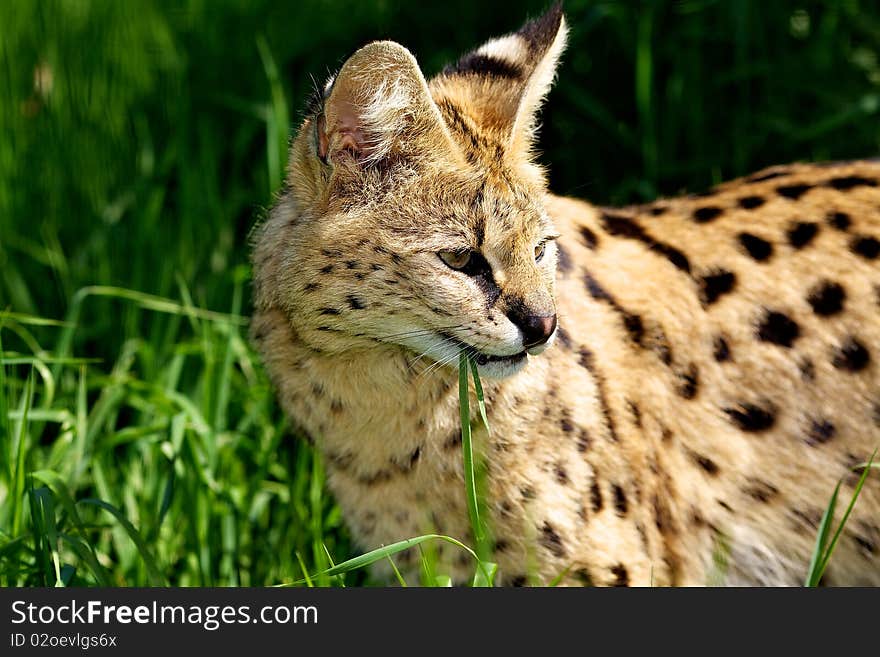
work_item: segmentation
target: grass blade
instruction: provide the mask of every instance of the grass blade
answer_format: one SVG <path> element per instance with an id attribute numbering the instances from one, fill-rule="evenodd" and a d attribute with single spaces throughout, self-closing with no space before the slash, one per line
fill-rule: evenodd
<path id="1" fill-rule="evenodd" d="M 462 436 L 462 441 L 467 507 L 475 540 L 478 544 L 482 536 L 482 524 L 480 520 L 476 494 L 475 475 L 474 471 L 470 413 L 469 403 L 468 366 L 468 357 L 462 350 L 460 354 L 459 373 L 459 386 L 460 420 Z"/>
<path id="2" fill-rule="evenodd" d="M 427 541 L 440 540 L 448 542 L 468 552 L 475 560 L 479 561 L 475 552 L 460 541 L 448 536 L 437 534 L 424 535 L 396 542 L 392 544 L 378 548 L 345 561 L 322 572 L 311 576 L 311 580 L 319 576 L 330 577 L 353 571 L 370 565 L 405 550 L 416 546 Z M 306 583 L 309 578 L 296 581 L 289 585 L 296 585 Z"/>
<path id="3" fill-rule="evenodd" d="M 54 587 L 63 587 L 64 585 L 61 574 L 61 570 L 60 557 L 58 549 L 58 535 L 53 497 L 50 491 L 47 487 L 41 487 L 33 491 L 34 498 L 38 507 L 41 520 L 39 524 L 43 526 L 54 570 L 55 580 Z"/>
<path id="4" fill-rule="evenodd" d="M 848 506 L 834 535 L 829 544 L 818 573 L 818 578 L 816 584 L 820 580 L 826 569 L 829 561 L 835 549 L 839 539 L 857 500 L 876 456 L 876 449 L 872 454 L 868 462 L 868 467 L 863 468 L 862 473 L 856 486 Z"/>
<path id="5" fill-rule="evenodd" d="M 468 358 L 469 361 L 477 399 L 479 412 L 484 425 L 488 433 L 491 432 L 488 420 L 483 391 L 478 371 L 477 363 L 472 359 Z"/>
<path id="6" fill-rule="evenodd" d="M 402 588 L 407 588 L 407 584 L 405 580 L 400 572 L 390 554 L 387 559 L 398 582 Z"/>
<path id="7" fill-rule="evenodd" d="M 107 570 L 100 564 L 91 545 L 79 537 L 65 533 L 60 533 L 59 537 L 79 558 L 87 564 L 98 585 L 104 587 L 108 587 L 118 585 L 118 582 L 114 582 Z"/>
<path id="8" fill-rule="evenodd" d="M 85 504 L 99 507 L 111 513 L 122 526 L 137 547 L 147 569 L 148 579 L 151 586 L 162 586 L 166 584 L 163 578 L 152 554 L 141 535 L 131 522 L 127 519 L 121 511 L 112 505 L 102 500 L 91 498 L 87 498 L 77 502 L 80 504 Z"/>
<path id="9" fill-rule="evenodd" d="M 13 492 L 11 501 L 13 514 L 12 519 L 12 535 L 17 537 L 21 530 L 24 507 L 23 502 L 25 485 L 26 451 L 25 446 L 27 441 L 28 415 L 32 402 L 33 384 L 33 368 L 28 376 L 22 402 L 22 409 L 17 441 L 13 481 Z"/>
<path id="10" fill-rule="evenodd" d="M 834 512 L 835 512 L 841 482 L 838 482 L 822 517 L 808 570 L 805 586 L 809 587 L 813 587 L 817 586 L 821 575 L 820 569 L 827 544 L 829 531 Z"/>

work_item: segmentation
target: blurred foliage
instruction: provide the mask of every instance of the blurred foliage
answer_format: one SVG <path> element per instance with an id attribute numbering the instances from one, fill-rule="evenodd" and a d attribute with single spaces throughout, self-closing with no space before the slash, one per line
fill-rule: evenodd
<path id="1" fill-rule="evenodd" d="M 104 283 L 175 296 L 179 275 L 205 304 L 225 306 L 229 293 L 231 264 L 245 262 L 248 231 L 272 197 L 266 115 L 273 114 L 266 56 L 276 63 L 283 93 L 295 125 L 310 89 L 359 45 L 373 38 L 394 38 L 412 49 L 428 75 L 484 40 L 513 29 L 545 8 L 543 2 L 368 2 L 216 0 L 13 0 L 0 4 L 0 117 L 5 133 L 0 145 L 0 304 L 25 312 L 62 316 L 73 291 L 84 284 Z M 565 6 L 572 33 L 569 48 L 543 117 L 542 158 L 550 167 L 553 190 L 603 203 L 631 202 L 685 190 L 694 191 L 761 166 L 798 159 L 835 159 L 874 155 L 880 144 L 880 8 L 876 3 L 842 0 L 767 3 L 760 0 L 608 2 L 570 0 Z"/>

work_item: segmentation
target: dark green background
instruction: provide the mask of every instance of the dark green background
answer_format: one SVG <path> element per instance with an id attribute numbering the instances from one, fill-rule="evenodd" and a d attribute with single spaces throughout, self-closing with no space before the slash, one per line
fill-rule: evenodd
<path id="1" fill-rule="evenodd" d="M 513 28 L 545 9 L 543 2 L 424 2 L 207 1 L 11 1 L 0 4 L 0 101 L 3 136 L 0 146 L 0 305 L 55 317 L 62 316 L 70 294 L 81 285 L 104 282 L 174 296 L 176 275 L 183 276 L 205 303 L 226 306 L 231 266 L 245 261 L 248 231 L 270 199 L 266 122 L 260 112 L 271 100 L 270 86 L 257 41 L 262 38 L 277 67 L 293 130 L 315 78 L 322 81 L 356 47 L 374 38 L 392 38 L 411 48 L 429 76 L 467 49 Z M 565 6 L 571 29 L 570 45 L 544 113 L 541 160 L 549 164 L 553 190 L 603 203 L 626 203 L 705 187 L 764 165 L 800 159 L 836 159 L 875 155 L 880 149 L 880 8 L 875 1 L 771 2 L 760 1 L 596 2 L 570 0 Z M 34 90 L 34 70 L 43 62 L 52 71 L 52 90 L 44 97 Z M 68 260 L 65 273 L 56 271 L 41 250 L 49 243 L 59 245 Z"/>

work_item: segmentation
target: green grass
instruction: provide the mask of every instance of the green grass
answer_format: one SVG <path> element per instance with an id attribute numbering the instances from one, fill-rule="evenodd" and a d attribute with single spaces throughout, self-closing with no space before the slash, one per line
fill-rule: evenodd
<path id="1" fill-rule="evenodd" d="M 70 343 L 67 334 L 91 319 L 89 296 L 71 313 L 72 323 L 45 329 L 46 335 L 37 335 L 26 317 L 3 318 L 0 330 L 22 336 L 36 348 L 26 357 L 4 350 L 0 396 L 7 420 L 3 431 L 0 470 L 0 577 L 2 585 L 54 585 L 63 566 L 67 584 L 261 585 L 281 582 L 329 567 L 327 552 L 346 555 L 351 548 L 340 530 L 340 515 L 324 491 L 322 465 L 303 441 L 292 441 L 258 361 L 244 339 L 239 294 L 233 294 L 228 315 L 200 312 L 184 303 L 163 302 L 149 295 L 118 293 L 114 297 L 121 307 L 134 305 L 147 315 L 157 315 L 159 341 L 127 340 L 115 363 L 86 362 L 63 357 Z M 315 576 L 315 584 L 330 584 L 330 576 Z"/>
<path id="2" fill-rule="evenodd" d="M 168 0 L 0 2 L 0 7 L 0 250 L 0 585 L 169 585 L 370 585 L 369 575 L 348 560 L 358 557 L 324 484 L 323 465 L 306 443 L 293 437 L 245 335 L 250 307 L 248 237 L 283 182 L 288 134 L 312 87 L 354 47 L 372 38 L 392 37 L 413 48 L 426 71 L 434 72 L 462 52 L 540 12 L 545 2 L 488 0 L 477 13 L 470 2 L 437 3 L 228 0 L 222 3 Z M 875 2 L 816 0 L 798 5 L 745 0 L 634 3 L 569 0 L 571 44 L 543 116 L 542 161 L 549 165 L 553 190 L 603 203 L 637 202 L 663 194 L 702 190 L 714 182 L 778 162 L 874 156 L 880 151 L 880 13 Z M 426 584 L 447 584 L 446 574 L 431 572 L 430 547 L 440 539 L 424 540 Z M 474 469 L 473 491 L 479 491 L 479 468 Z"/>

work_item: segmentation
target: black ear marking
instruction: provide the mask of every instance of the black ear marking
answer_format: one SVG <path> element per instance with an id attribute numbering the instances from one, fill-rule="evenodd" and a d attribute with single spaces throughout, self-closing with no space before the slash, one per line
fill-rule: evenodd
<path id="1" fill-rule="evenodd" d="M 562 2 L 557 2 L 543 15 L 526 23 L 517 33 L 526 43 L 531 52 L 542 52 L 549 48 L 559 31 L 563 17 Z"/>
<path id="2" fill-rule="evenodd" d="M 466 75 L 470 74 L 490 77 L 505 78 L 516 80 L 522 77 L 523 71 L 518 65 L 498 58 L 476 53 L 469 53 L 461 58 L 454 64 L 446 66 L 443 73 L 449 75 Z"/>

